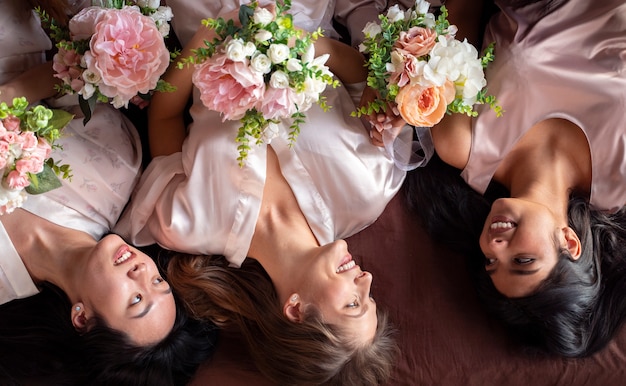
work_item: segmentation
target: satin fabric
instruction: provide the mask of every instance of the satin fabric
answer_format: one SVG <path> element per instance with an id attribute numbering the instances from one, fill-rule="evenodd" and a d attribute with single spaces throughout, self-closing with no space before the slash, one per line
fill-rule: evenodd
<path id="1" fill-rule="evenodd" d="M 140 173 L 142 156 L 140 139 L 134 126 L 121 112 L 106 104 L 98 104 L 89 123 L 83 127 L 80 109 L 76 106 L 65 107 L 77 116 L 64 128 L 64 135 L 57 142 L 63 149 L 53 149 L 51 156 L 57 161 L 71 166 L 73 176 L 71 180 L 62 180 L 62 187 L 40 195 L 28 196 L 23 208 L 55 224 L 85 232 L 98 240 L 113 227 L 129 199 Z M 11 19 L 11 25 L 20 35 L 2 30 L 9 38 L 0 39 L 0 56 L 8 58 L 40 58 L 32 65 L 41 63 L 46 59 L 41 48 L 49 48 L 49 43 L 34 13 L 18 12 L 15 1 L 0 1 L 0 19 L 5 18 Z M 0 256 L 0 304 L 14 299 L 35 295 L 38 291 L 1 223 L 0 224 L 0 248 L 3 252 Z M 5 81 L 30 67 L 22 67 L 26 62 L 17 60 L 4 60 L 0 59 L 0 78 Z M 65 106 L 68 100 L 77 101 L 75 97 L 63 98 Z M 25 52 L 24 42 L 33 42 L 26 46 L 32 52 Z M 0 29 L 9 27 L 6 23 Z"/>
<path id="2" fill-rule="evenodd" d="M 238 8 L 244 4 L 249 4 L 250 0 L 166 0 L 165 4 L 171 8 L 174 16 L 171 23 L 178 39 L 183 46 L 190 40 L 201 25 L 201 20 L 207 18 L 214 18 Z M 333 13 L 336 0 L 294 0 L 289 13 L 293 15 L 294 25 L 307 31 L 311 32 L 321 27 L 326 37 L 339 37 L 332 26 Z M 260 5 L 275 4 L 270 0 L 259 0 Z"/>
<path id="3" fill-rule="evenodd" d="M 544 17 L 545 6 L 542 2 L 514 11 L 507 7 L 505 1 L 499 2 L 503 12 L 491 21 L 486 32 L 485 43 L 496 41 L 495 61 L 489 65 L 486 73 L 489 93 L 496 96 L 505 111 L 503 117 L 497 118 L 493 112 L 481 106 L 478 117 L 474 119 L 471 151 L 468 163 L 462 173 L 463 178 L 477 191 L 484 192 L 501 162 L 521 137 L 535 124 L 548 118 L 560 118 L 568 120 L 580 127 L 588 139 L 592 161 L 592 183 L 590 201 L 593 206 L 603 210 L 614 211 L 626 204 L 626 71 L 626 4 L 621 0 L 571 0 L 563 2 Z"/>
<path id="4" fill-rule="evenodd" d="M 359 119 L 349 116 L 355 108 L 344 86 L 324 92 L 331 109 L 327 113 L 315 106 L 310 109 L 294 147 L 289 147 L 288 134 L 288 122 L 278 125 L 278 136 L 272 139 L 269 145 L 253 145 L 244 167 L 238 165 L 235 137 L 239 121 L 227 121 L 222 124 L 220 114 L 207 110 L 201 103 L 196 89 L 191 110 L 193 121 L 181 152 L 153 159 L 144 173 L 131 202 L 114 230 L 136 245 L 146 245 L 156 242 L 166 248 L 187 253 L 224 255 L 233 266 L 239 266 L 246 257 L 259 214 L 266 174 L 267 146 L 271 146 L 277 154 L 282 173 L 289 184 L 314 234 L 321 245 L 352 235 L 375 221 L 400 187 L 405 175 L 386 154 L 383 149 L 370 144 L 368 133 Z"/>

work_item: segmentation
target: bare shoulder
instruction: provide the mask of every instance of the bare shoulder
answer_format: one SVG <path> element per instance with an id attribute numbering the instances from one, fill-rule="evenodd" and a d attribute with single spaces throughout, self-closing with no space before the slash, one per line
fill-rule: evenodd
<path id="1" fill-rule="evenodd" d="M 443 120 L 431 129 L 435 149 L 440 158 L 446 163 L 459 169 L 463 169 L 468 161 L 470 152 L 472 135 L 471 128 L 471 117 L 464 114 L 454 114 L 450 115 L 446 115 Z"/>

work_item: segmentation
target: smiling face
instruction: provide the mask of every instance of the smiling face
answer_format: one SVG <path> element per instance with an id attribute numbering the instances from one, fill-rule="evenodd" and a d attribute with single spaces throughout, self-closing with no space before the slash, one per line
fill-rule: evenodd
<path id="1" fill-rule="evenodd" d="M 126 333 L 135 344 L 147 345 L 159 342 L 172 330 L 176 315 L 175 302 L 169 284 L 163 280 L 153 260 L 147 255 L 128 245 L 118 235 L 108 235 L 99 242 L 91 252 L 88 262 L 81 278 L 81 287 L 78 291 L 80 311 L 73 308 L 72 317 L 75 326 L 80 329 L 85 326 L 85 320 L 97 314 L 104 319 L 108 327 Z"/>
<path id="2" fill-rule="evenodd" d="M 372 280 L 372 275 L 368 272 L 363 272 L 359 266 L 355 263 L 348 251 L 346 241 L 340 240 L 323 246 L 318 249 L 298 294 L 304 305 L 312 304 L 322 313 L 324 322 L 338 326 L 356 339 L 360 344 L 366 344 L 372 340 L 375 334 L 377 324 L 376 303 L 369 297 Z"/>
<path id="3" fill-rule="evenodd" d="M 503 198 L 495 201 L 488 216 L 480 238 L 480 246 L 487 259 L 486 270 L 490 275 L 495 286 L 502 294 L 508 297 L 518 297 L 530 295 L 549 274 L 557 262 L 557 247 L 565 243 L 563 233 L 552 212 L 543 205 L 515 198 Z"/>

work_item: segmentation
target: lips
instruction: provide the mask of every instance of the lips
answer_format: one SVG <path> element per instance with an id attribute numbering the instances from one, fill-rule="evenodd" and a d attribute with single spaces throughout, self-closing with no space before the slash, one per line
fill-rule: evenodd
<path id="1" fill-rule="evenodd" d="M 340 266 L 336 269 L 336 273 L 340 273 L 348 271 L 356 267 L 356 263 L 355 262 L 350 254 L 347 254 L 341 262 Z"/>
<path id="2" fill-rule="evenodd" d="M 120 247 L 117 251 L 114 258 L 114 266 L 120 265 L 127 262 L 131 260 L 135 257 L 134 253 L 130 251 L 129 247 L 127 245 L 123 245 L 125 246 Z"/>
<path id="3" fill-rule="evenodd" d="M 518 224 L 509 218 L 502 216 L 496 216 L 492 218 L 491 224 L 488 231 L 492 234 L 499 234 L 507 232 L 514 229 Z"/>

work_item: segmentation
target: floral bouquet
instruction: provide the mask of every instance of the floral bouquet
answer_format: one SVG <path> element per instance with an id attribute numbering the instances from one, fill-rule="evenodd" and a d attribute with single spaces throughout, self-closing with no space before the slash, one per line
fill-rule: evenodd
<path id="1" fill-rule="evenodd" d="M 80 105 L 85 117 L 85 123 L 89 120 L 96 102 L 111 102 L 115 108 L 128 107 L 129 100 L 138 103 L 153 90 L 168 91 L 171 87 L 160 79 L 170 63 L 170 53 L 163 40 L 169 33 L 169 21 L 173 16 L 170 7 L 159 6 L 159 0 L 139 0 L 135 1 L 110 0 L 97 2 L 103 6 L 92 6 L 83 9 L 70 19 L 68 28 L 61 28 L 43 12 L 39 11 L 42 22 L 49 31 L 58 48 L 58 53 L 54 56 L 53 65 L 55 76 L 63 81 L 58 91 L 68 94 L 79 94 Z"/>
<path id="2" fill-rule="evenodd" d="M 289 139 L 293 145 L 300 131 L 299 125 L 305 121 L 305 113 L 315 102 L 325 109 L 329 108 L 321 94 L 328 84 L 335 87 L 339 84 L 325 65 L 329 55 L 315 56 L 313 42 L 323 34 L 319 30 L 310 34 L 294 28 L 291 14 L 287 13 L 291 6 L 291 0 L 276 3 L 276 13 L 261 7 L 255 1 L 248 5 L 242 5 L 239 14 L 240 26 L 235 25 L 234 21 L 221 18 L 202 20 L 205 26 L 216 31 L 217 36 L 212 42 L 206 41 L 206 46 L 195 50 L 193 55 L 180 61 L 178 65 L 197 64 L 192 79 L 201 94 L 201 100 L 207 108 L 221 113 L 224 120 L 237 120 L 241 122 L 236 139 L 238 143 L 239 165 L 243 166 L 250 148 L 249 141 L 253 140 L 258 144 L 269 142 L 276 133 L 273 126 L 283 119 L 291 119 Z"/>
<path id="3" fill-rule="evenodd" d="M 0 103 L 0 215 L 12 212 L 15 208 L 20 207 L 26 198 L 26 193 L 37 194 L 45 192 L 60 186 L 60 182 L 57 177 L 58 174 L 63 178 L 71 178 L 69 165 L 59 165 L 50 158 L 50 153 L 55 141 L 60 137 L 61 130 L 74 116 L 62 110 L 51 110 L 40 105 L 29 108 L 26 98 L 15 98 L 10 106 L 4 102 Z"/>
<path id="4" fill-rule="evenodd" d="M 431 127 L 439 122 L 446 113 L 464 113 L 474 117 L 478 113 L 472 109 L 475 104 L 488 104 L 500 116 L 502 111 L 495 98 L 486 94 L 484 69 L 493 59 L 493 46 L 488 47 L 483 56 L 479 58 L 477 49 L 467 42 L 455 39 L 456 27 L 447 21 L 447 10 L 442 6 L 439 18 L 428 12 L 431 4 L 424 0 L 417 0 L 414 6 L 404 12 L 396 5 L 390 7 L 387 13 L 379 16 L 380 24 L 369 22 L 364 29 L 365 39 L 359 49 L 368 56 L 366 65 L 369 69 L 367 84 L 379 93 L 380 98 L 358 109 L 355 114 L 359 116 L 384 111 L 389 103 L 396 105 L 402 118 L 410 125 L 422 127 Z"/>

